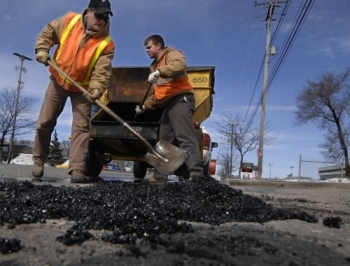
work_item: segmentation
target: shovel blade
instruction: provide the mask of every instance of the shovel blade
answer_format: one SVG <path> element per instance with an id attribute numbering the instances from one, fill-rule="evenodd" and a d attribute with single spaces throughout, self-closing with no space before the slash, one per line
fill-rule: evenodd
<path id="1" fill-rule="evenodd" d="M 154 147 L 154 152 L 151 151 L 147 152 L 143 159 L 148 163 L 162 172 L 167 175 L 171 175 L 182 165 L 188 156 L 187 152 L 163 140 L 159 140 Z"/>

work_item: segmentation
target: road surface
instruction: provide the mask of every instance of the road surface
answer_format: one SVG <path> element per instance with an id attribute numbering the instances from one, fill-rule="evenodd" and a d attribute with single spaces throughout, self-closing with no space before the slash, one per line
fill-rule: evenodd
<path id="1" fill-rule="evenodd" d="M 133 244 L 114 244 L 103 241 L 103 236 L 108 230 L 89 230 L 95 237 L 76 245 L 66 246 L 56 239 L 72 229 L 74 221 L 66 219 L 48 220 L 44 223 L 19 224 L 15 226 L 5 223 L 0 227 L 0 240 L 19 239 L 22 247 L 19 251 L 8 254 L 0 254 L 0 265 L 141 265 L 289 265 L 350 265 L 350 183 L 316 183 L 304 182 L 300 183 L 257 181 L 235 181 L 220 185 L 226 191 L 227 186 L 243 192 L 243 197 L 237 198 L 246 201 L 248 196 L 253 196 L 254 202 L 264 201 L 278 209 L 309 213 L 319 220 L 314 224 L 297 219 L 273 220 L 264 223 L 248 222 L 229 222 L 218 225 L 194 222 L 190 222 L 195 232 L 189 233 L 161 234 L 164 243 L 151 243 L 141 239 Z M 3 183 L 31 180 L 31 166 L 9 165 L 3 163 L 0 167 L 0 178 Z M 80 189 L 82 186 L 70 184 L 66 169 L 45 167 L 46 184 Z M 105 180 L 132 181 L 132 174 L 123 172 L 103 171 L 100 176 Z M 21 195 L 7 187 L 0 191 L 0 201 L 4 203 L 13 200 L 10 195 Z M 94 200 L 103 195 L 103 191 L 96 194 L 91 190 Z M 118 201 L 129 202 L 134 195 L 129 198 L 118 198 Z M 152 191 L 162 194 L 162 187 L 156 187 Z M 144 184 L 138 187 L 141 193 L 148 188 Z M 202 195 L 204 201 L 216 195 Z M 189 206 L 189 211 L 194 211 L 196 206 Z M 214 209 L 221 212 L 219 204 Z M 6 210 L 1 209 L 2 214 L 6 216 Z M 19 199 L 25 202 L 31 198 Z M 167 200 L 165 196 L 161 200 Z M 106 201 L 108 205 L 113 203 Z"/>

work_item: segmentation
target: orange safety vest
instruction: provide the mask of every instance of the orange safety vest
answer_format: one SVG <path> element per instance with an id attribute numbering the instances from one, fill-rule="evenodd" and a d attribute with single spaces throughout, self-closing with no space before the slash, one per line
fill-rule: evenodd
<path id="1" fill-rule="evenodd" d="M 156 100 L 160 100 L 172 95 L 181 93 L 183 91 L 191 91 L 192 87 L 188 80 L 187 74 L 186 70 L 183 74 L 178 77 L 174 78 L 159 78 L 154 86 L 154 95 Z M 166 59 L 165 61 L 166 54 L 164 54 L 163 58 L 158 62 L 157 69 L 159 69 L 162 65 L 166 64 Z"/>
<path id="2" fill-rule="evenodd" d="M 84 28 L 80 23 L 76 23 L 81 19 L 81 14 L 67 13 L 64 29 L 61 35 L 59 44 L 55 52 L 53 60 L 56 64 L 59 67 L 74 80 L 80 85 L 86 89 L 88 89 L 94 67 L 99 57 L 105 48 L 110 44 L 114 45 L 110 36 L 98 38 L 91 38 L 81 47 L 79 47 L 81 42 L 76 40 L 82 40 L 84 35 Z M 66 91 L 79 92 L 81 91 L 49 65 L 49 70 L 52 75 L 60 86 L 64 88 Z"/>

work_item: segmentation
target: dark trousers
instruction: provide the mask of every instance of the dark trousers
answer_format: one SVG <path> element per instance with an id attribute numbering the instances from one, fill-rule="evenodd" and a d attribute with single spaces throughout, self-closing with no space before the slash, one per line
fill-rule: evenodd
<path id="1" fill-rule="evenodd" d="M 160 131 L 159 138 L 181 148 L 189 153 L 189 155 L 185 163 L 190 174 L 190 176 L 203 174 L 203 166 L 200 157 L 200 150 L 198 140 L 193 125 L 192 118 L 195 106 L 195 99 L 193 93 L 186 93 L 173 98 L 166 107 L 161 118 Z M 164 177 L 166 176 L 155 168 L 154 175 L 157 178 Z"/>

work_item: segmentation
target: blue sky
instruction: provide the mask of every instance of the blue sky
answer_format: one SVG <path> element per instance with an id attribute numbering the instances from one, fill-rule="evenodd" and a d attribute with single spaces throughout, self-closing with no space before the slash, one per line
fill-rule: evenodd
<path id="1" fill-rule="evenodd" d="M 150 61 L 143 48 L 143 39 L 152 34 L 159 34 L 164 37 L 166 44 L 184 51 L 189 66 L 215 66 L 215 86 L 214 105 L 212 115 L 204 124 L 205 128 L 220 145 L 220 138 L 214 124 L 225 114 L 234 114 L 246 115 L 251 97 L 253 106 L 249 110 L 254 110 L 262 92 L 263 74 L 259 72 L 263 61 L 266 42 L 266 25 L 265 20 L 267 9 L 262 6 L 255 6 L 253 0 L 183 0 L 171 1 L 149 0 L 129 0 L 127 1 L 111 1 L 114 15 L 111 20 L 111 35 L 117 45 L 113 66 L 148 66 Z M 349 17 L 350 0 L 316 0 L 281 67 L 268 91 L 266 106 L 266 119 L 278 135 L 278 141 L 273 145 L 264 147 L 263 177 L 269 177 L 271 168 L 271 176 L 283 178 L 292 172 L 295 176 L 299 170 L 299 155 L 303 160 L 322 161 L 319 145 L 324 133 L 314 125 L 296 127 L 294 114 L 296 95 L 307 83 L 307 79 L 316 80 L 324 71 L 340 72 L 349 66 L 350 46 Z M 63 15 L 69 11 L 82 12 L 89 1 L 12 0 L 10 5 L 0 10 L 1 25 L 0 30 L 0 74 L 1 88 L 8 86 L 17 88 L 18 74 L 13 67 L 20 65 L 19 58 L 12 54 L 16 52 L 35 59 L 34 48 L 37 35 L 48 22 Z M 27 94 L 39 99 L 38 112 L 47 86 L 49 74 L 45 67 L 34 60 L 23 62 L 27 72 L 21 77 L 25 84 L 21 94 Z M 273 45 L 281 50 L 300 7 L 307 0 L 290 0 L 290 6 Z M 68 103 L 58 122 L 57 130 L 60 140 L 65 139 L 70 133 L 71 115 L 70 106 Z M 317 170 L 322 164 L 302 163 L 301 175 L 317 178 Z M 272 25 L 274 31 L 285 4 L 280 4 L 280 8 L 275 9 L 274 17 L 277 21 Z M 246 154 L 245 161 L 257 164 L 256 151 Z M 260 122 L 260 109 L 252 122 L 258 127 Z M 214 158 L 225 151 L 222 144 L 220 148 L 214 150 Z M 278 54 L 271 58 L 270 72 L 274 67 Z M 33 139 L 34 133 L 25 138 Z"/>

